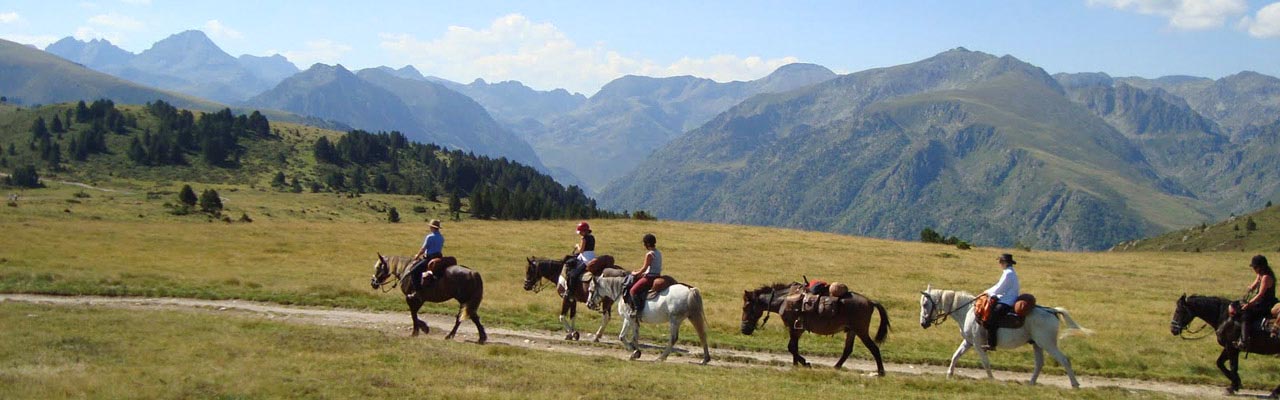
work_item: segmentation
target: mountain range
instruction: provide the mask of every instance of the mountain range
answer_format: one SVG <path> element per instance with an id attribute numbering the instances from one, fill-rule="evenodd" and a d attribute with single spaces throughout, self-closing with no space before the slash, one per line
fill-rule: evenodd
<path id="1" fill-rule="evenodd" d="M 1000 57 L 958 48 L 918 62 L 840 75 L 812 63 L 787 65 L 756 81 L 723 83 L 695 77 L 621 76 L 590 97 L 560 89 L 539 91 L 515 81 L 460 83 L 426 75 L 411 66 L 357 70 L 319 64 L 301 72 L 283 57 L 229 56 L 196 30 L 170 36 L 137 56 L 101 40 L 82 42 L 67 38 L 46 49 L 70 60 L 132 80 L 199 97 L 235 99 L 236 104 L 284 110 L 370 130 L 398 130 L 413 139 L 511 159 L 549 171 L 562 183 L 579 185 L 612 209 L 645 210 L 664 218 L 770 225 L 909 239 L 928 227 L 981 244 L 1081 250 L 1093 249 L 1254 209 L 1279 194 L 1280 79 L 1248 71 L 1217 79 L 1183 76 L 1147 78 L 1088 73 L 1053 75 L 1011 56 Z M 26 92 L 0 87 L 9 94 Z"/>
<path id="2" fill-rule="evenodd" d="M 753 97 L 663 147 L 633 171 L 604 190 L 600 201 L 610 208 L 650 210 L 661 217 L 792 227 L 914 240 L 926 226 L 983 244 L 1080 250 L 1103 249 L 1121 241 L 1194 224 L 1227 212 L 1224 205 L 1236 201 L 1255 207 L 1278 194 L 1268 167 L 1278 147 L 1262 139 L 1232 143 L 1216 122 L 1188 106 L 1194 102 L 1162 90 L 1144 90 L 1098 76 L 1050 76 L 1041 69 L 1010 56 L 999 57 L 960 48 L 914 63 L 853 73 L 796 91 Z"/>
<path id="3" fill-rule="evenodd" d="M 237 103 L 273 87 L 286 77 L 298 72 L 297 68 L 282 56 L 260 57 L 246 55 L 236 58 L 223 51 L 201 31 L 191 30 L 175 34 L 155 43 L 151 48 L 135 55 L 101 39 L 84 42 L 71 37 L 64 38 L 46 47 L 45 51 L 102 72 L 147 85 L 226 103 Z"/>

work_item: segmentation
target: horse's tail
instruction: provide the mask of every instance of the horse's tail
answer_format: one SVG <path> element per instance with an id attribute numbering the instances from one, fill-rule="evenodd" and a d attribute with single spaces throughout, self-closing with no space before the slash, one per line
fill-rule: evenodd
<path id="1" fill-rule="evenodd" d="M 872 301 L 871 304 L 879 312 L 880 324 L 873 341 L 878 344 L 883 344 L 887 337 L 890 327 L 890 323 L 886 309 L 882 304 Z"/>
<path id="2" fill-rule="evenodd" d="M 1078 324 L 1071 316 L 1067 309 L 1059 307 L 1047 308 L 1050 312 L 1067 324 L 1067 330 L 1060 335 L 1060 338 L 1067 337 L 1074 333 L 1077 333 L 1085 335 L 1092 335 L 1094 331 Z"/>
<path id="3" fill-rule="evenodd" d="M 701 363 L 705 364 L 710 360 L 706 330 L 706 319 L 704 310 L 702 297 L 698 288 L 689 286 L 690 290 L 689 301 L 689 318 L 690 322 L 694 327 L 704 350 L 704 359 Z"/>
<path id="4" fill-rule="evenodd" d="M 470 319 L 472 315 L 477 315 L 476 313 L 483 299 L 484 291 L 484 286 L 482 277 L 479 272 L 472 271 L 472 275 L 474 278 L 472 285 L 473 289 L 473 294 L 467 302 L 465 307 L 463 307 L 462 319 Z"/>

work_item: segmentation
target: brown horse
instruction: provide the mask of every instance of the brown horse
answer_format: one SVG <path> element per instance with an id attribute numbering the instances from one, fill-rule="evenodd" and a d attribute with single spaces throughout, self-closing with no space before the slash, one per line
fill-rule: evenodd
<path id="1" fill-rule="evenodd" d="M 370 285 L 375 289 L 386 286 L 393 287 L 398 285 L 406 296 L 406 301 L 409 307 L 413 324 L 412 336 L 417 336 L 419 332 L 429 334 L 430 329 L 427 323 L 418 318 L 419 309 L 426 302 L 440 303 L 455 298 L 459 303 L 459 310 L 455 318 L 455 324 L 445 339 L 452 339 L 456 333 L 464 314 L 476 325 L 479 336 L 478 343 L 482 344 L 486 342 L 487 336 L 477 312 L 483 298 L 483 280 L 479 273 L 461 265 L 448 266 L 438 279 L 427 287 L 421 287 L 421 281 L 408 273 L 415 263 L 411 257 L 399 256 L 383 256 L 379 253 Z"/>
<path id="2" fill-rule="evenodd" d="M 567 256 L 561 260 L 557 260 L 528 257 L 523 288 L 527 291 L 540 292 L 548 282 L 552 285 L 556 285 L 557 292 L 562 299 L 559 319 L 566 330 L 565 340 L 579 340 L 580 334 L 576 329 L 574 323 L 576 316 L 576 306 L 578 302 L 586 302 L 589 282 L 580 282 L 578 287 L 573 296 L 566 296 L 564 292 L 566 288 L 559 286 L 561 274 L 566 262 L 574 258 L 574 256 Z M 602 314 L 602 321 L 594 336 L 594 341 L 598 342 L 611 317 L 612 300 L 606 300 L 603 306 L 599 310 Z M 624 276 L 627 272 L 619 267 L 614 266 L 604 270 L 602 276 Z"/>
<path id="3" fill-rule="evenodd" d="M 855 336 L 859 338 L 875 359 L 878 375 L 884 376 L 883 362 L 878 345 L 883 343 L 887 336 L 890 324 L 885 308 L 880 304 L 856 293 L 852 293 L 838 300 L 837 313 L 828 319 L 817 315 L 816 311 L 807 312 L 801 311 L 800 303 L 804 285 L 799 283 L 767 285 L 744 292 L 744 299 L 741 332 L 748 335 L 753 333 L 761 316 L 768 312 L 779 313 L 790 334 L 788 350 L 793 356 L 793 365 L 811 366 L 799 353 L 798 342 L 805 331 L 823 335 L 831 335 L 843 331 L 846 335 L 843 353 L 834 367 L 840 369 L 851 353 Z M 870 319 L 874 311 L 879 311 L 880 324 L 874 339 L 869 334 Z"/>
<path id="4" fill-rule="evenodd" d="M 1222 349 L 1216 363 L 1219 369 L 1229 380 L 1231 384 L 1225 389 L 1227 395 L 1234 395 L 1242 386 L 1239 371 L 1239 357 L 1242 352 L 1267 355 L 1280 355 L 1280 341 L 1265 333 L 1252 334 L 1244 349 L 1236 347 L 1235 343 L 1240 336 L 1241 325 L 1237 318 L 1230 315 L 1229 308 L 1234 302 L 1225 298 L 1193 295 L 1189 296 L 1184 294 L 1177 301 L 1175 310 L 1170 325 L 1171 333 L 1176 336 L 1181 336 L 1189 324 L 1196 318 L 1200 318 L 1215 330 L 1217 340 Z M 1280 386 L 1276 386 L 1269 394 L 1269 398 L 1280 398 Z"/>

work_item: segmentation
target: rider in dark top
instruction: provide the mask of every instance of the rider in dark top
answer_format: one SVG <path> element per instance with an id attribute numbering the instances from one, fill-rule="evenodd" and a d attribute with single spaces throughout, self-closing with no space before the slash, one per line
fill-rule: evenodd
<path id="1" fill-rule="evenodd" d="M 1250 333 L 1259 328 L 1256 323 L 1270 314 L 1272 307 L 1278 302 L 1275 292 L 1276 277 L 1265 256 L 1257 255 L 1252 258 L 1250 265 L 1256 275 L 1254 282 L 1248 287 L 1248 291 L 1258 290 L 1255 295 L 1242 305 L 1241 310 L 1243 314 L 1243 325 L 1240 339 L 1237 345 L 1242 348 L 1248 344 Z"/>
<path id="2" fill-rule="evenodd" d="M 570 261 L 575 263 L 567 274 L 566 291 L 566 296 L 573 296 L 579 288 L 580 284 L 579 282 L 586 269 L 587 263 L 596 258 L 595 253 L 595 240 L 590 227 L 586 221 L 582 221 L 577 225 L 576 232 L 581 238 L 579 243 L 575 245 L 575 258 Z"/>

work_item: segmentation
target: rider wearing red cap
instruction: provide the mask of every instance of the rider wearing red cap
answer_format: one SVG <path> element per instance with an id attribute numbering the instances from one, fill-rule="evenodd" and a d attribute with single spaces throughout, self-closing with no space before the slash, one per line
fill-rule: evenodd
<path id="1" fill-rule="evenodd" d="M 593 235 L 589 224 L 585 221 L 581 221 L 576 228 L 576 232 L 580 237 L 579 243 L 575 245 L 576 264 L 570 270 L 567 276 L 568 277 L 566 296 L 572 296 L 579 285 L 577 283 L 585 271 L 588 263 L 595 258 L 595 239 Z"/>

